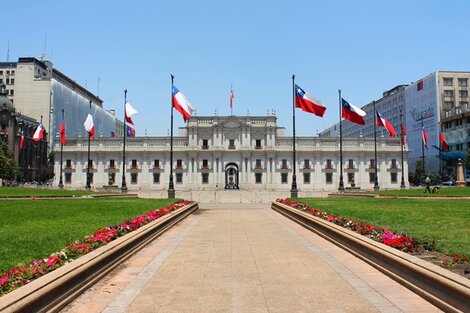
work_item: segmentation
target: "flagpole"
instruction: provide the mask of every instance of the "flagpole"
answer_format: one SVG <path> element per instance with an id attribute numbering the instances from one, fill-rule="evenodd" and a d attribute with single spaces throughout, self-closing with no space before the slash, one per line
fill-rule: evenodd
<path id="1" fill-rule="evenodd" d="M 64 187 L 63 180 L 63 144 L 62 139 L 61 137 L 61 141 L 60 158 L 60 178 L 58 187 L 61 189 L 65 188 Z M 64 120 L 64 109 L 62 109 L 62 123 Z M 61 135 L 62 137 L 62 134 Z M 65 137 L 65 134 L 64 135 Z"/>
<path id="2" fill-rule="evenodd" d="M 125 174 L 126 168 L 126 157 L 125 152 L 126 140 L 127 132 L 126 113 L 127 91 L 127 88 L 124 91 L 124 125 L 123 144 L 123 155 L 122 174 L 122 181 L 121 192 L 123 193 L 127 193 L 126 176 L 126 172 Z"/>
<path id="3" fill-rule="evenodd" d="M 375 152 L 374 169 L 375 173 L 374 174 L 374 181 L 375 179 L 374 186 L 374 191 L 378 191 L 380 188 L 378 182 L 378 174 L 377 155 L 377 149 L 376 128 L 377 120 L 376 103 L 374 99 L 373 103 L 374 113 L 374 154 Z"/>
<path id="4" fill-rule="evenodd" d="M 290 192 L 291 192 L 291 198 L 297 198 L 298 196 L 298 192 L 296 180 L 296 154 L 295 127 L 295 76 L 293 73 L 292 77 L 292 81 L 293 101 L 293 167 L 292 184 Z"/>
<path id="5" fill-rule="evenodd" d="M 233 116 L 233 101 L 232 97 L 233 91 L 233 86 L 231 83 L 231 87 L 230 100 L 231 116 Z"/>
<path id="6" fill-rule="evenodd" d="M 338 190 L 340 192 L 344 192 L 343 170 L 342 145 L 342 100 L 341 91 L 342 90 L 338 89 L 339 99 L 339 118 L 340 146 L 340 178 Z"/>
<path id="7" fill-rule="evenodd" d="M 42 174 L 41 176 L 42 170 L 42 142 L 43 136 L 41 136 L 41 138 L 38 142 L 39 148 L 39 154 L 38 158 L 37 158 L 39 162 L 38 171 L 38 182 L 42 183 Z M 42 121 L 43 117 L 41 114 L 40 125 L 42 126 Z M 43 135 L 44 129 L 43 128 L 41 129 L 42 135 Z"/>
<path id="8" fill-rule="evenodd" d="M 171 123 L 170 144 L 170 173 L 169 182 L 168 195 L 168 199 L 172 199 L 175 198 L 175 194 L 173 178 L 173 89 L 174 77 L 171 73 L 171 120 L 170 125 Z"/>
<path id="9" fill-rule="evenodd" d="M 424 117 L 425 116 L 421 115 L 421 125 L 422 131 L 421 129 L 422 137 L 422 153 L 423 169 L 423 173 L 425 176 L 426 171 L 425 164 L 424 147 Z"/>
<path id="10" fill-rule="evenodd" d="M 406 188 L 405 182 L 404 179 L 404 143 L 405 145 L 403 130 L 403 109 L 401 109 L 400 112 L 401 130 L 401 183 L 400 187 L 402 190 Z"/>
<path id="11" fill-rule="evenodd" d="M 86 180 L 86 184 L 85 188 L 88 192 L 89 191 L 91 190 L 90 181 L 90 132 L 86 131 L 88 132 L 88 160 L 87 169 Z M 92 102 L 90 99 L 89 103 L 90 115 L 91 113 L 91 106 Z"/>

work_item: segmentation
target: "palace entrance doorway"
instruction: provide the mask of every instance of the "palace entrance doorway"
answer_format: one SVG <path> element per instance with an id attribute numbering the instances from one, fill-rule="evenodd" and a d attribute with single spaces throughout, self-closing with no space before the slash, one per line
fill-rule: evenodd
<path id="1" fill-rule="evenodd" d="M 225 189 L 239 189 L 239 172 L 238 165 L 234 163 L 228 163 L 225 167 Z"/>

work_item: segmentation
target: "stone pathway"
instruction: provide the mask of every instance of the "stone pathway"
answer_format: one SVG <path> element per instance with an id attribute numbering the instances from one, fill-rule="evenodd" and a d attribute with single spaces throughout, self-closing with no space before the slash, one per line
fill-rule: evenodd
<path id="1" fill-rule="evenodd" d="M 77 312 L 139 312 L 272 312 L 440 312 L 435 307 L 360 260 L 270 209 L 268 205 L 242 204 L 235 205 L 212 204 L 202 206 L 200 210 L 183 221 L 142 250 L 63 310 L 68 313 Z"/>

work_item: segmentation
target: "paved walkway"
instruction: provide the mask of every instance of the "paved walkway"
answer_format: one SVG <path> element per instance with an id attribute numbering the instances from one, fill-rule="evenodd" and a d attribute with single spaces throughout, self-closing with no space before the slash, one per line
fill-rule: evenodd
<path id="1" fill-rule="evenodd" d="M 155 312 L 338 312 L 440 312 L 435 307 L 363 262 L 323 239 L 273 211 L 266 205 L 219 205 L 203 205 L 200 210 L 180 223 L 134 256 L 62 311 L 67 313 L 78 312 L 134 312 L 138 313 Z"/>

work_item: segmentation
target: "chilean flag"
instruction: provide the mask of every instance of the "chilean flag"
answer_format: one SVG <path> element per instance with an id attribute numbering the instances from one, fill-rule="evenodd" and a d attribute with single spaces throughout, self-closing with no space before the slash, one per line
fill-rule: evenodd
<path id="1" fill-rule="evenodd" d="M 427 144 L 428 140 L 428 135 L 424 128 L 424 127 L 423 125 L 422 132 L 422 139 L 424 144 L 426 148 L 427 150 L 428 148 Z"/>
<path id="2" fill-rule="evenodd" d="M 405 124 L 402 124 L 401 128 L 402 134 L 402 144 L 403 146 L 406 142 L 406 128 Z"/>
<path id="3" fill-rule="evenodd" d="M 43 131 L 44 129 L 42 123 L 39 123 L 39 124 L 34 134 L 32 139 L 37 142 L 41 140 L 42 140 L 43 136 Z"/>
<path id="4" fill-rule="evenodd" d="M 22 129 L 21 132 L 19 147 L 19 151 L 21 151 L 23 149 L 24 141 L 25 137 L 24 139 L 24 132 Z"/>
<path id="5" fill-rule="evenodd" d="M 365 124 L 365 120 L 364 117 L 366 114 L 363 110 L 349 103 L 344 99 L 342 99 L 342 117 L 346 119 L 351 121 L 351 122 L 363 125 Z"/>
<path id="6" fill-rule="evenodd" d="M 131 105 L 130 103 L 126 102 L 125 107 L 125 120 L 129 123 L 133 125 L 134 125 L 134 123 L 131 118 L 131 116 L 137 113 L 138 113 Z"/>
<path id="7" fill-rule="evenodd" d="M 126 125 L 127 129 L 127 137 L 135 137 L 135 129 L 131 127 L 128 125 Z"/>
<path id="8" fill-rule="evenodd" d="M 60 131 L 61 141 L 62 145 L 66 145 L 65 127 L 65 124 L 63 118 L 60 125 Z"/>
<path id="9" fill-rule="evenodd" d="M 449 150 L 448 146 L 447 141 L 444 134 L 441 131 L 439 138 L 441 143 L 441 147 L 444 152 L 448 152 Z"/>
<path id="10" fill-rule="evenodd" d="M 184 95 L 174 86 L 172 86 L 172 97 L 173 107 L 182 114 L 184 121 L 186 122 L 188 118 L 192 115 L 193 109 L 193 108 L 190 103 Z"/>
<path id="11" fill-rule="evenodd" d="M 231 88 L 230 95 L 230 108 L 232 109 L 233 107 L 234 93 L 232 89 Z"/>
<path id="12" fill-rule="evenodd" d="M 323 117 L 326 110 L 326 108 L 321 101 L 313 97 L 297 85 L 295 85 L 295 104 L 296 108 L 300 108 L 306 112 L 312 113 L 318 116 Z"/>
<path id="13" fill-rule="evenodd" d="M 386 128 L 388 132 L 391 137 L 396 137 L 396 132 L 392 124 L 386 119 L 382 117 L 380 113 L 376 111 L 377 115 L 377 126 L 381 126 Z"/>
<path id="14" fill-rule="evenodd" d="M 88 114 L 84 123 L 84 127 L 87 132 L 88 132 L 90 137 L 93 139 L 94 139 L 95 135 L 95 130 L 93 121 L 93 117 L 91 113 L 92 112 L 88 113 Z"/>

